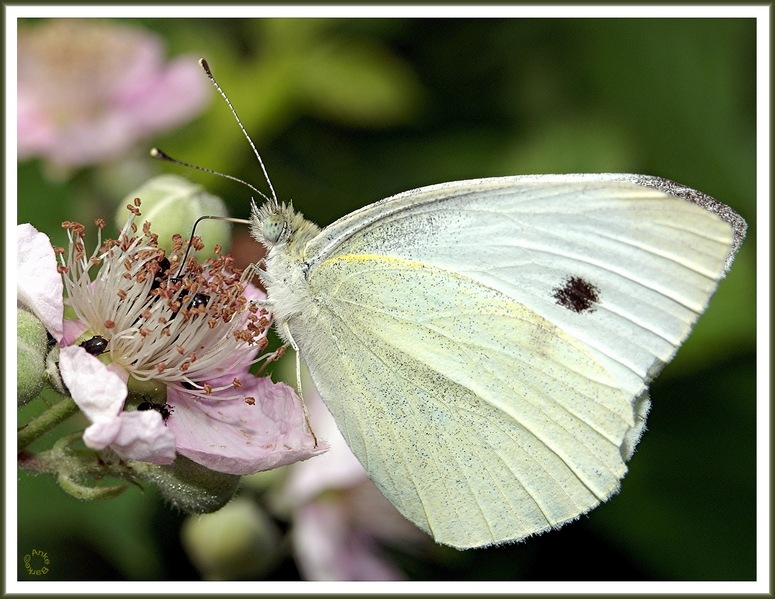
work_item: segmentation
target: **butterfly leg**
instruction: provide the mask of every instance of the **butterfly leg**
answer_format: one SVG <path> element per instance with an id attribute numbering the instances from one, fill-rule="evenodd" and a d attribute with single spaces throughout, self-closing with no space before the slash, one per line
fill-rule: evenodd
<path id="1" fill-rule="evenodd" d="M 275 362 L 284 356 L 285 353 L 289 344 L 287 343 L 278 348 L 274 351 L 270 353 L 264 355 L 259 359 L 263 361 L 262 365 L 259 369 L 258 374 L 262 374 L 265 369 L 269 363 Z"/>
<path id="2" fill-rule="evenodd" d="M 265 308 L 273 306 L 275 302 L 273 300 L 266 298 L 268 299 L 256 299 L 250 300 L 252 304 Z"/>
<path id="3" fill-rule="evenodd" d="M 296 366 L 297 390 L 301 403 L 306 425 L 313 438 L 315 447 L 318 445 L 318 441 L 310 422 L 308 410 L 305 402 L 303 396 L 301 376 L 300 355 L 299 349 L 291 334 L 287 321 L 283 323 L 285 335 L 295 352 Z"/>

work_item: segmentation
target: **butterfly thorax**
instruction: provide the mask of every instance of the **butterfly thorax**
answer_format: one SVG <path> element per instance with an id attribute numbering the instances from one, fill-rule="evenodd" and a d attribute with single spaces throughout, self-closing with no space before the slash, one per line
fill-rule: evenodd
<path id="1" fill-rule="evenodd" d="M 264 259 L 264 267 L 260 274 L 279 334 L 285 338 L 284 323 L 301 314 L 312 315 L 316 310 L 310 294 L 306 273 L 305 261 L 307 244 L 320 232 L 319 227 L 307 220 L 289 205 L 283 204 L 273 205 L 268 203 L 258 208 L 254 203 L 251 216 L 251 235 L 266 247 L 267 253 Z"/>

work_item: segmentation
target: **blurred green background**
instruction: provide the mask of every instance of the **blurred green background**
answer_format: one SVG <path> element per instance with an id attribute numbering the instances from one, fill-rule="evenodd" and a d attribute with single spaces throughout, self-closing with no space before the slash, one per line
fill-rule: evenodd
<path id="1" fill-rule="evenodd" d="M 755 498 L 755 265 L 756 219 L 755 22 L 742 19 L 611 19 L 599 20 L 527 19 L 179 20 L 130 20 L 161 35 L 171 55 L 205 56 L 261 152 L 277 193 L 322 226 L 360 206 L 414 187 L 465 178 L 534 173 L 633 172 L 663 176 L 694 187 L 734 207 L 749 223 L 749 234 L 737 261 L 685 346 L 652 387 L 653 413 L 619 495 L 576 523 L 517 545 L 467 552 L 440 550 L 425 556 L 393 556 L 411 579 L 605 580 L 747 580 L 755 577 L 756 539 Z M 184 517 L 164 507 L 153 490 L 132 488 L 115 501 L 82 504 L 61 492 L 52 479 L 19 474 L 19 579 L 28 579 L 21 556 L 38 547 L 53 557 L 48 579 L 195 579 L 199 576 L 180 546 L 179 529 Z M 118 201 L 137 184 L 117 164 L 82 170 L 65 179 L 51 177 L 41 162 L 33 160 L 19 164 L 18 222 L 31 222 L 63 245 L 59 222 L 112 216 Z M 139 161 L 152 144 L 176 157 L 237 176 L 266 189 L 254 156 L 227 109 L 213 91 L 213 100 L 200 119 L 153 139 L 126 160 Z M 142 176 L 169 171 L 186 176 L 226 199 L 234 216 L 247 217 L 251 192 L 229 181 L 149 160 Z M 278 580 L 299 576 L 288 559 L 267 575 Z"/>

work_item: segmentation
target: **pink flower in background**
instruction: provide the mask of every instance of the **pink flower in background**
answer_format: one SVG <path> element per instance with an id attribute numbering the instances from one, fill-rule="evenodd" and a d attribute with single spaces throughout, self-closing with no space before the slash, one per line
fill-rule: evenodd
<path id="1" fill-rule="evenodd" d="M 151 134 L 182 124 L 199 114 L 209 100 L 209 86 L 194 57 L 186 56 L 166 63 L 161 40 L 149 31 L 113 21 L 54 19 L 42 23 L 20 27 L 18 34 L 18 159 L 39 156 L 60 167 L 77 167 L 114 159 Z"/>

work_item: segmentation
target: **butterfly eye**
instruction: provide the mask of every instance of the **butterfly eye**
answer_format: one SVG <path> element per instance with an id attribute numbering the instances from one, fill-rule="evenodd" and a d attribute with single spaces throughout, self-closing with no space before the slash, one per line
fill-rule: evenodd
<path id="1" fill-rule="evenodd" d="M 265 239 L 270 242 L 277 242 L 280 238 L 285 230 L 286 224 L 285 220 L 281 215 L 275 214 L 271 214 L 265 218 L 262 224 L 262 231 Z"/>

